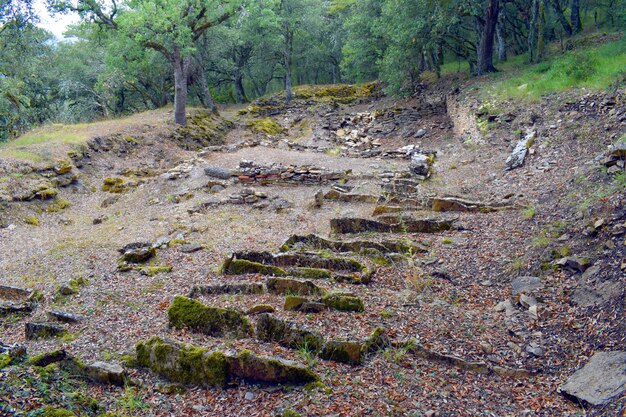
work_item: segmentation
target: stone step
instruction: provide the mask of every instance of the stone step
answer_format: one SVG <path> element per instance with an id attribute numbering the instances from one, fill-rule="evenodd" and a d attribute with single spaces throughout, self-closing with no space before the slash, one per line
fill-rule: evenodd
<path id="1" fill-rule="evenodd" d="M 357 218 L 339 218 L 331 219 L 331 229 L 334 233 L 343 234 L 353 234 L 370 232 L 387 233 L 434 233 L 443 231 L 454 230 L 456 219 L 447 220 L 439 219 L 416 219 L 404 217 L 387 217 L 376 220 Z"/>
<path id="2" fill-rule="evenodd" d="M 232 380 L 242 380 L 255 383 L 286 384 L 302 384 L 317 381 L 318 377 L 309 369 L 298 363 L 279 358 L 258 356 L 249 351 L 233 352 L 210 351 L 204 348 L 181 344 L 177 342 L 156 337 L 147 341 L 139 342 L 136 347 L 138 364 L 148 368 L 156 373 L 172 381 L 181 383 L 223 387 Z"/>
<path id="3" fill-rule="evenodd" d="M 400 254 L 425 252 L 429 251 L 426 247 L 412 243 L 394 240 L 383 240 L 377 241 L 365 240 L 337 241 L 331 240 L 312 234 L 306 236 L 292 235 L 281 247 L 281 251 L 286 252 L 290 250 L 317 249 L 315 250 L 329 250 L 342 253 L 350 252 L 359 254 L 366 250 L 373 249 L 378 251 L 385 255 L 395 253 Z"/>

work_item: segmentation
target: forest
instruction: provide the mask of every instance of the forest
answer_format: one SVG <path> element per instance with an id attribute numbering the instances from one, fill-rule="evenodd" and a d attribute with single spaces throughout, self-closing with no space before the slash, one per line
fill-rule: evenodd
<path id="1" fill-rule="evenodd" d="M 97 120 L 161 107 L 169 103 L 177 103 L 176 123 L 183 124 L 185 103 L 216 109 L 216 103 L 243 103 L 267 93 L 285 89 L 289 100 L 292 85 L 350 83 L 381 80 L 389 93 L 407 95 L 415 92 L 424 77 L 439 77 L 441 72 L 463 68 L 468 74 L 479 75 L 496 71 L 499 64 L 511 56 L 525 54 L 528 62 L 539 63 L 546 43 L 562 41 L 586 28 L 606 31 L 624 26 L 626 3 L 619 0 L 273 0 L 178 0 L 80 1 L 49 0 L 47 4 L 52 13 L 77 13 L 82 18 L 81 23 L 70 28 L 68 40 L 60 41 L 37 26 L 38 18 L 33 9 L 32 0 L 3 0 L 0 12 L 0 140 L 9 140 L 27 129 L 47 122 L 67 123 Z"/>

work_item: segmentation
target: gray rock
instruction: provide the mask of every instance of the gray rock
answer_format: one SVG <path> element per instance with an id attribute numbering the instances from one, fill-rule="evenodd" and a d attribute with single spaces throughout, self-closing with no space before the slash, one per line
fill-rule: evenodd
<path id="1" fill-rule="evenodd" d="M 155 248 L 149 243 L 145 243 L 139 242 L 137 243 L 132 243 L 123 247 L 123 248 L 119 250 L 122 256 L 118 261 L 125 263 L 132 263 L 134 264 L 144 262 L 156 255 Z"/>
<path id="2" fill-rule="evenodd" d="M 27 322 L 25 325 L 25 338 L 28 340 L 32 340 L 44 338 L 48 338 L 57 337 L 62 335 L 66 333 L 66 329 L 63 327 L 55 324 L 49 323 L 38 323 Z"/>
<path id="3" fill-rule="evenodd" d="M 222 191 L 226 189 L 225 188 L 223 185 L 217 184 L 215 185 L 214 185 L 210 188 L 210 192 L 213 193 L 217 193 Z"/>
<path id="4" fill-rule="evenodd" d="M 269 314 L 261 314 L 258 319 L 256 332 L 257 338 L 263 341 L 274 342 L 290 348 L 297 349 L 305 347 L 311 351 L 316 352 L 320 351 L 324 343 L 324 340 L 320 333 L 313 331 L 309 331 L 294 324 L 274 317 Z"/>
<path id="5" fill-rule="evenodd" d="M 411 157 L 411 161 L 409 165 L 409 168 L 412 173 L 419 176 L 426 177 L 430 176 L 430 166 L 428 157 L 426 155 L 415 153 Z"/>
<path id="6" fill-rule="evenodd" d="M 76 288 L 69 283 L 63 283 L 58 289 L 58 293 L 65 296 L 68 296 L 76 294 L 78 292 Z"/>
<path id="7" fill-rule="evenodd" d="M 182 244 L 180 247 L 180 251 L 184 253 L 191 253 L 199 251 L 204 249 L 205 248 L 201 245 L 197 243 L 192 243 L 190 244 Z"/>
<path id="8" fill-rule="evenodd" d="M 593 355 L 589 361 L 583 368 L 578 370 L 560 387 L 560 391 L 568 397 L 577 401 L 584 402 L 597 406 L 605 404 L 615 397 L 620 396 L 626 391 L 626 351 L 614 351 L 612 352 L 600 352 Z"/>
<path id="9" fill-rule="evenodd" d="M 414 134 L 414 138 L 419 138 L 423 137 L 427 134 L 427 130 L 423 128 L 421 128 Z"/>
<path id="10" fill-rule="evenodd" d="M 515 148 L 511 154 L 506 161 L 506 170 L 510 170 L 515 169 L 522 166 L 528 153 L 530 148 L 533 144 L 537 136 L 537 132 L 533 131 L 527 134 L 524 139 L 518 142 Z"/>
<path id="11" fill-rule="evenodd" d="M 117 386 L 124 386 L 126 379 L 126 374 L 123 368 L 118 364 L 97 361 L 87 366 L 86 370 L 86 375 L 91 381 L 99 383 L 116 385 Z"/>
<path id="12" fill-rule="evenodd" d="M 519 277 L 512 280 L 512 295 L 516 296 L 521 293 L 530 293 L 535 290 L 540 289 L 544 287 L 543 283 L 540 278 L 536 277 L 524 276 L 526 277 Z"/>
<path id="13" fill-rule="evenodd" d="M 592 263 L 588 259 L 577 256 L 570 256 L 572 257 L 567 257 L 559 259 L 560 260 L 555 261 L 555 265 L 562 267 L 572 272 L 577 273 L 577 272 L 581 273 L 585 272 L 588 268 L 592 266 Z"/>
<path id="14" fill-rule="evenodd" d="M 220 179 L 227 180 L 231 178 L 231 172 L 228 170 L 223 168 L 217 167 L 207 167 L 204 171 L 207 176 Z"/>
<path id="15" fill-rule="evenodd" d="M 84 320 L 84 316 L 57 310 L 53 310 L 46 313 L 50 319 L 54 319 L 66 323 L 77 323 Z"/>

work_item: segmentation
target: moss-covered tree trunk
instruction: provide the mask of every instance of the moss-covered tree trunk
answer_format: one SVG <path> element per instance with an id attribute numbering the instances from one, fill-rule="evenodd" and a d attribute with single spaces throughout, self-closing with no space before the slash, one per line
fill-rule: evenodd
<path id="1" fill-rule="evenodd" d="M 179 48 L 175 48 L 171 56 L 171 61 L 174 71 L 175 92 L 174 103 L 174 118 L 176 124 L 184 126 L 186 125 L 186 105 L 188 88 L 187 83 L 190 60 L 190 56 L 182 56 Z"/>

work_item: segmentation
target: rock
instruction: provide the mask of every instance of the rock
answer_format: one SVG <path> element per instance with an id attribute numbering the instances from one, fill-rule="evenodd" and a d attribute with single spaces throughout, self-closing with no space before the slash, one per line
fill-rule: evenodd
<path id="1" fill-rule="evenodd" d="M 502 204 L 492 203 L 487 203 L 463 199 L 456 197 L 436 197 L 431 199 L 431 209 L 436 212 L 460 211 L 461 212 L 476 212 L 485 213 L 511 209 L 514 207 Z"/>
<path id="2" fill-rule="evenodd" d="M 323 206 L 324 200 L 324 194 L 323 190 L 319 189 L 315 194 L 314 199 L 314 207 L 319 208 L 320 208 Z"/>
<path id="3" fill-rule="evenodd" d="M 225 336 L 239 338 L 245 338 L 250 336 L 254 333 L 252 327 L 244 313 L 237 310 L 220 308 L 207 306 L 195 300 L 182 296 L 176 296 L 168 310 L 169 325 L 179 329 L 185 327 L 193 331 L 212 336 L 221 337 Z"/>
<path id="4" fill-rule="evenodd" d="M 420 138 L 424 137 L 427 133 L 427 130 L 423 128 L 421 128 L 412 136 L 415 138 Z"/>
<path id="5" fill-rule="evenodd" d="M 434 233 L 453 229 L 455 220 L 441 220 L 421 219 L 399 218 L 393 222 L 388 222 L 357 218 L 337 218 L 331 220 L 331 229 L 334 233 L 345 234 L 352 234 L 369 232 L 390 233 Z"/>
<path id="6" fill-rule="evenodd" d="M 518 142 L 515 148 L 511 154 L 506 161 L 506 170 L 512 170 L 522 166 L 524 163 L 529 150 L 534 143 L 536 139 L 537 135 L 536 131 L 530 131 L 525 137 L 525 138 Z"/>
<path id="7" fill-rule="evenodd" d="M 156 255 L 156 251 L 154 247 L 149 243 L 138 242 L 136 243 L 132 243 L 125 246 L 118 251 L 123 254 L 122 255 L 118 262 L 122 263 L 135 264 L 144 262 Z"/>
<path id="8" fill-rule="evenodd" d="M 559 266 L 569 270 L 572 272 L 577 273 L 577 272 L 581 273 L 585 272 L 588 268 L 592 266 L 592 264 L 589 259 L 585 258 L 581 258 L 577 256 L 572 256 L 570 257 L 565 257 L 558 260 L 553 263 L 557 266 Z"/>
<path id="9" fill-rule="evenodd" d="M 506 300 L 497 304 L 493 309 L 497 312 L 506 312 L 506 315 L 509 316 L 513 315 L 515 310 L 513 305 L 510 300 Z"/>
<path id="10" fill-rule="evenodd" d="M 26 322 L 25 325 L 25 338 L 28 340 L 34 340 L 44 338 L 50 338 L 62 336 L 66 333 L 66 329 L 63 327 L 55 324 L 49 323 L 38 323 Z"/>
<path id="11" fill-rule="evenodd" d="M 514 297 L 521 293 L 530 293 L 535 290 L 542 289 L 544 285 L 540 278 L 527 276 L 526 276 L 513 279 L 511 284 L 512 288 L 512 294 Z"/>
<path id="12" fill-rule="evenodd" d="M 532 342 L 526 347 L 526 351 L 531 354 L 537 357 L 542 357 L 544 354 L 544 350 L 537 344 L 533 342 Z"/>
<path id="13" fill-rule="evenodd" d="M 300 306 L 299 311 L 305 313 L 319 313 L 323 312 L 326 308 L 326 306 L 324 303 L 314 302 L 305 302 Z"/>
<path id="14" fill-rule="evenodd" d="M 32 357 L 28 360 L 28 364 L 33 366 L 44 367 L 53 363 L 56 363 L 64 361 L 70 357 L 65 350 L 54 350 L 56 351 L 46 352 Z"/>
<path id="15" fill-rule="evenodd" d="M 284 278 L 271 278 L 267 280 L 266 285 L 269 292 L 275 294 L 284 294 L 315 295 L 320 295 L 324 293 L 324 290 L 316 285 L 311 281 L 302 281 Z"/>
<path id="16" fill-rule="evenodd" d="M 256 315 L 266 313 L 273 313 L 275 310 L 274 306 L 262 304 L 260 305 L 256 305 L 250 308 L 246 313 L 248 315 Z"/>
<path id="17" fill-rule="evenodd" d="M 124 386 L 126 381 L 126 374 L 123 368 L 119 364 L 97 361 L 87 366 L 85 370 L 87 378 L 94 382 L 119 386 Z"/>
<path id="18" fill-rule="evenodd" d="M 261 314 L 257 322 L 256 336 L 262 341 L 275 342 L 284 346 L 295 349 L 299 349 L 304 347 L 313 352 L 318 352 L 322 347 L 324 343 L 323 337 L 317 332 L 307 330 L 299 327 L 293 324 L 276 318 L 268 314 Z"/>
<path id="19" fill-rule="evenodd" d="M 572 399 L 598 406 L 605 404 L 615 397 L 622 396 L 626 389 L 626 351 L 612 351 L 610 352 L 599 352 L 593 355 L 587 364 L 572 375 L 560 388 L 560 392 Z"/>
<path id="20" fill-rule="evenodd" d="M 360 298 L 349 295 L 338 293 L 333 293 L 324 297 L 322 301 L 328 308 L 340 311 L 351 312 L 362 312 L 365 310 L 363 301 Z"/>
<path id="21" fill-rule="evenodd" d="M 225 274 L 235 275 L 252 274 L 258 274 L 272 276 L 286 276 L 287 272 L 283 269 L 279 267 L 264 264 L 243 259 L 234 259 L 234 254 L 224 262 L 221 268 L 221 272 Z"/>
<path id="22" fill-rule="evenodd" d="M 62 322 L 67 323 L 76 323 L 80 322 L 84 320 L 84 316 L 79 315 L 57 310 L 53 310 L 46 313 L 50 319 L 55 319 Z"/>
<path id="23" fill-rule="evenodd" d="M 227 180 L 231 178 L 231 173 L 229 170 L 218 167 L 207 167 L 204 171 L 206 176 L 214 178 L 222 179 L 223 180 Z"/>
<path id="24" fill-rule="evenodd" d="M 523 306 L 527 308 L 529 308 L 537 305 L 537 301 L 534 297 L 530 296 L 525 295 L 527 294 L 521 293 L 519 296 L 519 303 Z"/>
<path id="25" fill-rule="evenodd" d="M 323 347 L 321 352 L 319 353 L 319 357 L 323 359 L 354 365 L 360 365 L 363 359 L 363 343 L 348 341 L 328 341 Z"/>
<path id="26" fill-rule="evenodd" d="M 384 328 L 378 326 L 366 340 L 363 345 L 362 352 L 364 355 L 371 354 L 384 350 L 392 346 L 392 342 Z"/>
<path id="27" fill-rule="evenodd" d="M 240 379 L 250 382 L 258 382 L 276 384 L 302 384 L 317 381 L 318 377 L 307 368 L 297 363 L 278 358 L 258 356 L 249 351 L 244 350 L 238 354 L 229 352 L 225 353 L 196 347 L 154 337 L 148 341 L 138 343 L 136 347 L 138 363 L 173 381 L 182 383 L 224 387 L 229 380 Z"/>
<path id="28" fill-rule="evenodd" d="M 218 193 L 224 190 L 225 190 L 226 187 L 220 184 L 216 184 L 210 187 L 210 192 L 213 193 Z"/>
<path id="29" fill-rule="evenodd" d="M 287 296 L 285 300 L 284 306 L 284 310 L 289 311 L 298 311 L 302 305 L 308 301 L 306 298 L 297 296 Z"/>
<path id="30" fill-rule="evenodd" d="M 7 345 L 0 341 L 0 362 L 3 366 L 7 366 L 11 365 L 13 361 L 19 358 L 26 356 L 27 350 L 25 346 L 18 344 Z"/>
<path id="31" fill-rule="evenodd" d="M 204 249 L 204 246 L 201 245 L 197 243 L 193 243 L 189 244 L 182 244 L 180 247 L 180 251 L 184 253 L 193 253 Z"/>
<path id="32" fill-rule="evenodd" d="M 73 283 L 69 282 L 61 285 L 58 289 L 58 293 L 62 295 L 67 296 L 73 295 L 78 293 L 78 290 L 76 285 L 72 285 L 72 284 Z"/>
<path id="33" fill-rule="evenodd" d="M 202 286 L 197 286 L 193 287 L 190 293 L 191 298 L 201 295 L 237 294 L 243 294 L 247 295 L 258 294 L 263 294 L 265 291 L 264 285 L 259 283 L 252 283 L 242 282 L 244 283 L 221 284 Z"/>
<path id="34" fill-rule="evenodd" d="M 431 160 L 428 156 L 418 153 L 414 153 L 411 157 L 411 161 L 409 165 L 409 170 L 414 174 L 423 177 L 429 177 L 431 173 Z"/>
<path id="35" fill-rule="evenodd" d="M 318 377 L 310 370 L 302 365 L 281 358 L 256 356 L 251 351 L 242 351 L 236 356 L 228 356 L 230 376 L 250 382 L 257 382 L 277 384 L 305 384 L 311 382 L 317 381 Z"/>

